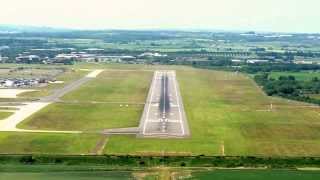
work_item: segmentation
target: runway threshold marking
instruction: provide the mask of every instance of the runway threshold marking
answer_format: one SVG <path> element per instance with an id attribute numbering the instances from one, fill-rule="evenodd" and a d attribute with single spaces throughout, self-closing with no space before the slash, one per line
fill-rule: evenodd
<path id="1" fill-rule="evenodd" d="M 150 117 L 151 107 L 154 107 L 155 103 L 153 103 L 154 97 L 161 97 L 155 92 L 157 92 L 156 88 L 159 83 L 158 81 L 162 82 L 164 78 L 160 78 L 160 75 L 165 75 L 163 74 L 171 75 L 167 78 L 167 82 L 169 79 L 173 85 L 173 89 L 177 92 L 173 93 L 166 92 L 166 86 L 163 86 L 164 93 L 168 93 L 172 97 L 174 93 L 174 95 L 176 98 L 177 104 L 174 104 L 170 103 L 170 106 L 171 104 L 173 108 L 178 108 L 178 117 L 173 120 L 167 119 L 166 123 L 167 122 L 174 123 L 180 123 L 181 133 L 169 133 L 169 135 L 178 136 L 184 136 L 186 132 L 185 133 L 185 128 L 183 123 L 183 119 L 181 107 L 180 103 L 182 103 L 181 100 L 178 90 L 177 84 L 176 73 L 173 71 L 155 71 L 155 73 L 152 81 L 150 98 L 148 104 L 146 117 L 144 121 L 142 132 L 143 135 L 148 135 L 146 136 L 153 135 L 168 135 L 168 133 L 158 133 L 160 132 L 154 133 L 146 133 L 146 130 L 149 124 L 148 123 L 162 122 L 161 116 L 158 120 L 151 118 L 153 119 L 149 119 Z M 163 112 L 160 112 L 164 117 L 166 112 L 166 105 L 164 102 L 163 108 Z M 161 98 L 156 98 L 157 101 Z M 157 103 L 158 107 L 161 104 Z M 156 114 L 158 113 L 153 113 Z"/>

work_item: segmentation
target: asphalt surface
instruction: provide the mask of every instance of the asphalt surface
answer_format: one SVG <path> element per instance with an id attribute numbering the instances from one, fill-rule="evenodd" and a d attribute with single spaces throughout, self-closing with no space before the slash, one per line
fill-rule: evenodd
<path id="1" fill-rule="evenodd" d="M 44 131 L 24 130 L 16 128 L 17 124 L 18 124 L 38 111 L 52 103 L 58 101 L 60 97 L 64 96 L 66 94 L 78 88 L 85 83 L 95 78 L 96 76 L 102 72 L 102 70 L 96 70 L 89 73 L 89 74 L 82 78 L 67 85 L 61 89 L 57 90 L 51 95 L 40 99 L 40 100 L 33 102 L 28 102 L 23 106 L 21 106 L 19 110 L 15 111 L 15 113 L 7 118 L 0 121 L 0 131 L 14 131 L 35 132 L 55 132 L 60 133 L 58 132 L 73 133 L 78 133 L 78 131 Z"/>
<path id="2" fill-rule="evenodd" d="M 80 86 L 93 79 L 99 74 L 103 71 L 101 70 L 96 70 L 83 77 L 67 85 L 60 89 L 55 90 L 52 95 L 47 96 L 40 99 L 39 102 L 50 102 L 57 101 L 66 94 L 80 87 Z"/>
<path id="3" fill-rule="evenodd" d="M 147 100 L 141 120 L 139 128 L 140 128 L 140 132 L 137 136 L 142 137 L 186 137 L 190 135 L 187 121 L 177 80 L 175 71 L 156 71 L 154 75 L 152 83 L 149 92 Z"/>

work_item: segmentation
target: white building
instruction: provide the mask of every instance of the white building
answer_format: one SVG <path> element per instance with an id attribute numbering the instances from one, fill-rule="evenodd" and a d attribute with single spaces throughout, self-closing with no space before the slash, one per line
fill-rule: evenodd
<path id="1" fill-rule="evenodd" d="M 252 60 L 247 60 L 248 65 L 249 64 L 254 64 L 263 63 L 267 63 L 270 61 L 268 60 L 264 60 L 250 59 Z"/>
<path id="2" fill-rule="evenodd" d="M 4 86 L 7 87 L 12 87 L 14 85 L 14 81 L 8 80 L 6 80 Z"/>
<path id="3" fill-rule="evenodd" d="M 167 55 L 166 54 L 162 54 L 155 52 L 157 53 L 146 52 L 138 56 L 141 57 L 167 57 Z"/>

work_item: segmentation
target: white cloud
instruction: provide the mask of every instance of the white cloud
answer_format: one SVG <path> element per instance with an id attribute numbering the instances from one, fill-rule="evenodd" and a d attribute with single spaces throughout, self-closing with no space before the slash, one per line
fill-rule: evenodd
<path id="1" fill-rule="evenodd" d="M 319 0 L 216 0 L 9 0 L 2 0 L 1 4 L 0 19 L 0 23 L 5 24 L 15 24 L 38 25 L 80 28 L 188 28 L 202 28 L 225 29 L 252 29 L 282 31 L 307 31 L 320 32 L 320 27 L 316 23 L 320 16 L 320 11 L 316 10 L 320 5 Z"/>

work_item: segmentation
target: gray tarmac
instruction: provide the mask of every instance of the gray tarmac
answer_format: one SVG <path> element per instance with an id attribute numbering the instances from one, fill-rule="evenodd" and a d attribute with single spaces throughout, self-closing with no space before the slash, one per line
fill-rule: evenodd
<path id="1" fill-rule="evenodd" d="M 153 79 L 140 123 L 140 132 L 137 137 L 159 137 L 168 138 L 175 137 L 179 138 L 188 137 L 190 134 L 188 124 L 186 117 L 180 92 L 178 83 L 176 79 L 176 75 L 175 71 L 155 71 Z"/>

